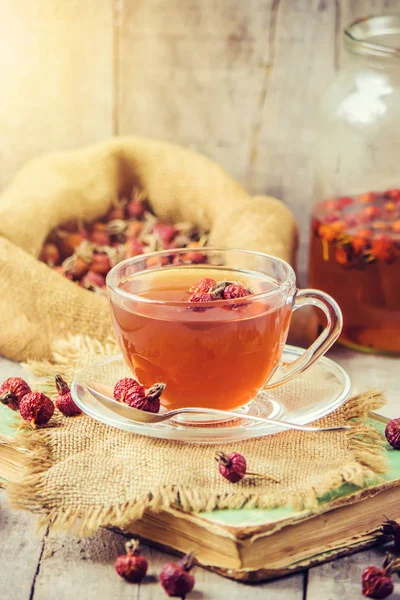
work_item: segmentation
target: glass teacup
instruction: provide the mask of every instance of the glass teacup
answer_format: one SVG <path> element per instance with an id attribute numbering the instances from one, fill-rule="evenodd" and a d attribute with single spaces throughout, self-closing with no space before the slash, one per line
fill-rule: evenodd
<path id="1" fill-rule="evenodd" d="M 231 410 L 245 405 L 254 398 L 261 389 L 275 387 L 288 381 L 306 369 L 332 345 L 339 335 L 342 327 L 342 315 L 337 303 L 325 293 L 315 290 L 300 290 L 296 289 L 295 274 L 291 266 L 282 260 L 265 254 L 243 250 L 201 248 L 201 264 L 186 264 L 187 249 L 160 252 L 127 259 L 114 267 L 107 276 L 107 283 L 114 326 L 120 348 L 126 361 L 139 381 L 148 388 L 156 382 L 164 382 L 166 386 L 162 398 L 163 405 L 170 409 L 190 406 Z M 290 364 L 283 365 L 281 359 L 293 310 L 308 304 L 318 307 L 324 312 L 327 322 L 324 330 L 303 355 Z M 190 302 L 190 288 L 205 277 L 220 282 L 232 281 L 234 285 L 241 284 L 252 292 L 250 296 L 201 302 Z"/>

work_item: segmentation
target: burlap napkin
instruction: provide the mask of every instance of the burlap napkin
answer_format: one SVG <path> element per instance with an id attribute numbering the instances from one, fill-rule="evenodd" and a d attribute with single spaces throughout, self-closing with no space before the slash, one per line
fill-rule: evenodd
<path id="1" fill-rule="evenodd" d="M 54 417 L 48 428 L 32 431 L 21 431 L 14 443 L 28 450 L 25 477 L 18 483 L 8 485 L 8 495 L 13 506 L 38 513 L 43 524 L 50 522 L 62 529 L 75 529 L 81 534 L 89 534 L 101 526 L 114 526 L 124 529 L 147 510 L 156 511 L 172 506 L 188 511 L 212 510 L 216 508 L 273 507 L 292 503 L 299 507 L 315 507 L 317 499 L 347 482 L 360 487 L 369 479 L 385 471 L 385 461 L 382 455 L 382 440 L 377 431 L 363 423 L 368 412 L 383 405 L 383 397 L 373 391 L 350 399 L 339 411 L 317 422 L 322 425 L 353 424 L 351 431 L 317 434 L 308 434 L 293 431 L 228 445 L 198 445 L 143 437 L 106 426 L 84 415 L 74 418 Z M 116 353 L 114 342 L 105 345 L 83 338 L 72 338 L 56 343 L 54 353 L 55 363 L 31 363 L 30 368 L 36 376 L 45 377 L 41 384 L 48 393 L 52 375 L 59 371 L 70 380 L 76 370 L 101 356 Z M 280 483 L 275 483 L 267 479 L 246 478 L 236 484 L 229 483 L 220 476 L 214 458 L 216 450 L 229 451 L 234 449 L 246 455 L 249 471 L 272 474 Z M 317 365 L 313 374 L 282 388 L 285 399 L 329 385 L 329 381 L 318 381 L 319 373 Z"/>
<path id="2" fill-rule="evenodd" d="M 277 199 L 266 196 L 251 196 L 218 165 L 201 154 L 161 141 L 132 136 L 116 138 L 96 145 L 69 152 L 61 152 L 40 157 L 28 163 L 0 195 L 0 311 L 2 315 L 2 326 L 0 332 L 0 354 L 14 360 L 49 359 L 51 340 L 69 334 L 87 334 L 104 342 L 112 331 L 107 299 L 75 285 L 37 260 L 46 237 L 52 229 L 69 220 L 95 220 L 103 216 L 116 198 L 130 194 L 134 185 L 146 192 L 153 212 L 163 220 L 171 222 L 188 221 L 209 231 L 211 246 L 245 248 L 273 254 L 293 263 L 296 244 L 296 224 L 288 208 Z"/>

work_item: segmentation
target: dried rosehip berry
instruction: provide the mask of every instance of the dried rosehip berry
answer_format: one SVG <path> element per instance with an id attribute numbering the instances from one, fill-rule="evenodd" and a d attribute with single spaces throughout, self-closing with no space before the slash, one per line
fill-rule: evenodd
<path id="1" fill-rule="evenodd" d="M 70 274 L 74 279 L 81 279 L 85 273 L 89 270 L 89 262 L 82 257 L 77 255 L 73 255 L 65 260 L 63 263 L 63 266 L 66 272 Z"/>
<path id="2" fill-rule="evenodd" d="M 29 421 L 34 425 L 41 425 L 45 424 L 50 420 L 54 413 L 54 404 L 47 396 L 40 392 L 32 392 L 23 396 L 19 404 L 19 408 L 21 416 L 25 421 Z"/>
<path id="3" fill-rule="evenodd" d="M 19 410 L 19 404 L 23 397 L 31 392 L 31 388 L 22 378 L 16 377 L 10 377 L 4 381 L 0 387 L 0 402 L 7 406 L 13 410 Z"/>
<path id="4" fill-rule="evenodd" d="M 228 455 L 222 452 L 218 452 L 216 455 L 216 459 L 218 463 L 218 468 L 221 475 L 226 479 L 232 483 L 236 483 L 242 479 L 246 474 L 246 470 L 247 466 L 245 457 L 237 452 L 232 452 Z"/>
<path id="5" fill-rule="evenodd" d="M 390 189 L 385 191 L 383 195 L 384 195 L 385 198 L 390 198 L 395 200 L 399 200 L 400 198 L 400 189 L 396 188 L 392 189 Z"/>
<path id="6" fill-rule="evenodd" d="M 200 293 L 209 292 L 210 289 L 216 285 L 216 281 L 214 279 L 205 277 L 201 279 L 190 287 L 189 292 L 196 293 Z"/>
<path id="7" fill-rule="evenodd" d="M 400 553 L 400 524 L 393 520 L 386 519 L 381 527 L 381 531 L 384 535 L 389 536 L 393 539 L 394 543 L 394 549 L 396 553 Z"/>
<path id="8" fill-rule="evenodd" d="M 247 289 L 240 285 L 236 284 L 230 284 L 224 289 L 223 294 L 223 299 L 227 300 L 229 299 L 233 299 L 245 297 L 251 295 L 251 292 Z"/>
<path id="9" fill-rule="evenodd" d="M 143 202 L 142 201 L 131 199 L 127 206 L 127 209 L 129 217 L 134 218 L 140 218 L 144 215 L 145 211 L 145 207 Z"/>
<path id="10" fill-rule="evenodd" d="M 370 221 L 380 217 L 381 215 L 381 211 L 378 207 L 374 206 L 370 206 L 365 208 L 362 212 L 362 218 L 365 218 L 365 221 Z"/>
<path id="11" fill-rule="evenodd" d="M 385 569 L 373 566 L 369 566 L 363 571 L 362 578 L 362 594 L 367 597 L 377 599 L 385 598 L 393 593 L 394 588 L 390 573 L 387 573 Z"/>
<path id="12" fill-rule="evenodd" d="M 139 553 L 139 542 L 133 539 L 125 544 L 126 555 L 122 555 L 117 558 L 115 564 L 115 569 L 118 575 L 131 583 L 138 583 L 145 577 L 148 567 L 148 560 Z"/>
<path id="13" fill-rule="evenodd" d="M 160 397 L 166 385 L 162 383 L 156 383 L 143 393 L 142 391 L 137 390 L 127 394 L 125 398 L 125 403 L 134 408 L 148 412 L 154 413 L 158 413 L 160 409 Z"/>
<path id="14" fill-rule="evenodd" d="M 325 223 L 326 224 L 330 224 L 336 222 L 340 217 L 340 213 L 336 213 L 331 213 L 323 216 L 321 220 L 321 222 Z"/>
<path id="15" fill-rule="evenodd" d="M 400 449 L 400 418 L 395 418 L 390 421 L 386 426 L 385 431 L 385 436 L 389 444 L 395 449 Z"/>
<path id="16" fill-rule="evenodd" d="M 154 268 L 164 266 L 169 264 L 169 258 L 165 256 L 162 257 L 158 256 L 150 256 L 146 261 L 146 268 Z"/>
<path id="17" fill-rule="evenodd" d="M 174 226 L 169 224 L 161 223 L 156 223 L 153 228 L 153 233 L 157 235 L 160 240 L 163 247 L 168 248 L 170 243 L 173 239 L 180 231 Z"/>
<path id="18" fill-rule="evenodd" d="M 128 239 L 127 244 L 128 251 L 127 252 L 127 256 L 129 257 L 133 257 L 139 255 L 143 253 L 145 249 L 145 245 L 137 239 Z"/>
<path id="19" fill-rule="evenodd" d="M 348 258 L 346 250 L 340 247 L 335 249 L 335 259 L 339 264 L 344 265 L 348 264 Z"/>
<path id="20" fill-rule="evenodd" d="M 362 592 L 364 596 L 377 599 L 385 598 L 391 594 L 394 588 L 391 576 L 394 573 L 399 573 L 400 567 L 400 560 L 387 555 L 381 568 L 370 566 L 365 569 L 362 575 Z"/>
<path id="21" fill-rule="evenodd" d="M 90 268 L 93 272 L 99 273 L 103 275 L 107 274 L 111 268 L 111 263 L 108 254 L 104 253 L 94 253 L 92 261 Z"/>
<path id="22" fill-rule="evenodd" d="M 400 220 L 396 220 L 392 225 L 392 231 L 396 233 L 400 233 Z"/>
<path id="23" fill-rule="evenodd" d="M 75 249 L 85 240 L 84 236 L 80 233 L 67 233 L 61 236 L 59 242 L 59 247 L 62 257 L 65 258 L 69 256 L 74 253 Z"/>
<path id="24" fill-rule="evenodd" d="M 111 239 L 109 234 L 104 230 L 103 231 L 99 230 L 96 230 L 91 233 L 90 238 L 93 243 L 99 246 L 110 246 L 111 242 Z"/>
<path id="25" fill-rule="evenodd" d="M 166 386 L 162 383 L 156 383 L 150 388 L 148 390 L 133 378 L 124 378 L 119 380 L 114 387 L 114 399 L 118 401 L 123 402 L 134 408 L 145 411 L 155 413 L 159 412 L 160 406 L 160 397 Z"/>
<path id="26" fill-rule="evenodd" d="M 47 265 L 52 267 L 60 263 L 61 257 L 60 253 L 57 246 L 53 243 L 45 243 L 40 256 L 40 260 L 46 263 Z"/>
<path id="27" fill-rule="evenodd" d="M 168 596 L 180 598 L 184 600 L 187 594 L 194 588 L 195 580 L 193 575 L 189 572 L 193 565 L 193 556 L 189 554 L 181 559 L 178 563 L 168 563 L 163 566 L 160 575 L 160 581 L 163 588 Z"/>
<path id="28" fill-rule="evenodd" d="M 222 452 L 217 452 L 215 458 L 218 463 L 219 473 L 225 478 L 232 483 L 236 483 L 242 479 L 246 475 L 253 477 L 259 477 L 269 479 L 275 482 L 279 482 L 275 477 L 265 474 L 260 474 L 247 471 L 246 458 L 238 452 L 231 452 L 229 455 Z"/>
<path id="29" fill-rule="evenodd" d="M 60 375 L 56 375 L 55 380 L 56 386 L 58 393 L 55 402 L 56 406 L 61 413 L 65 416 L 70 417 L 80 415 L 82 411 L 75 403 L 72 398 L 69 386 L 65 381 Z"/>
<path id="30" fill-rule="evenodd" d="M 125 217 L 125 212 L 123 207 L 121 206 L 117 206 L 113 208 L 107 213 L 107 218 L 106 216 L 107 221 L 119 220 L 123 220 Z"/>
<path id="31" fill-rule="evenodd" d="M 122 378 L 115 384 L 114 388 L 114 392 L 113 392 L 115 400 L 121 402 L 125 402 L 125 398 L 126 398 L 130 391 L 141 391 L 145 392 L 145 388 L 136 380 L 132 378 Z"/>
<path id="32" fill-rule="evenodd" d="M 370 193 L 366 193 L 359 195 L 358 200 L 362 203 L 369 203 L 373 202 L 377 198 L 377 194 L 374 192 L 368 192 Z"/>
<path id="33" fill-rule="evenodd" d="M 80 284 L 84 287 L 90 290 L 95 290 L 99 288 L 104 288 L 105 284 L 105 277 L 101 274 L 90 270 L 82 277 Z"/>

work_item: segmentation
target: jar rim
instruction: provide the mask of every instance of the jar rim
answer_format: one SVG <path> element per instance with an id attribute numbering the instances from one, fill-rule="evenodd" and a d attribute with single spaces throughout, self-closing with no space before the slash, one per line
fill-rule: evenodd
<path id="1" fill-rule="evenodd" d="M 344 29 L 344 38 L 345 46 L 351 51 L 358 54 L 398 59 L 400 56 L 400 48 L 371 41 L 368 39 L 380 36 L 398 34 L 400 40 L 400 14 L 390 14 L 386 15 L 364 17 L 353 22 Z"/>

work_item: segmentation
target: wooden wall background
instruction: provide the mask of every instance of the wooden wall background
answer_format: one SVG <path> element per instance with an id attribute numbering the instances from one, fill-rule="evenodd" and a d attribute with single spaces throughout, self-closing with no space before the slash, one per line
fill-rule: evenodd
<path id="1" fill-rule="evenodd" d="M 70 148 L 107 138 L 112 135 L 135 133 L 174 141 L 202 151 L 220 163 L 251 191 L 271 193 L 289 203 L 301 225 L 303 244 L 306 240 L 307 215 L 312 193 L 312 153 L 315 135 L 315 115 L 318 98 L 331 79 L 341 59 L 341 33 L 344 25 L 353 19 L 373 13 L 400 12 L 400 0 L 0 0 L 0 188 L 6 184 L 24 161 L 41 152 Z"/>

